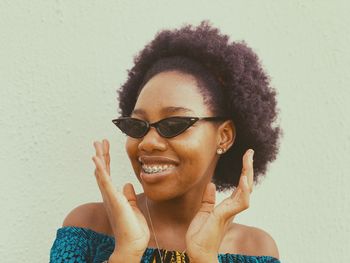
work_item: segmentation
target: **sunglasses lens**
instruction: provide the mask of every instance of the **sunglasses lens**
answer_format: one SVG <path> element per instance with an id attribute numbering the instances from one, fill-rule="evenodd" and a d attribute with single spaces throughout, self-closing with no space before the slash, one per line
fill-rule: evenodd
<path id="1" fill-rule="evenodd" d="M 122 119 L 124 120 L 120 120 L 117 125 L 120 129 L 120 130 L 126 134 L 131 137 L 138 138 L 139 138 L 143 137 L 147 130 L 147 123 L 141 120 L 131 119 Z"/>
<path id="2" fill-rule="evenodd" d="M 177 118 L 169 118 L 159 122 L 158 126 L 158 130 L 161 135 L 168 138 L 178 135 L 183 132 L 192 125 L 192 123 L 189 119 Z"/>

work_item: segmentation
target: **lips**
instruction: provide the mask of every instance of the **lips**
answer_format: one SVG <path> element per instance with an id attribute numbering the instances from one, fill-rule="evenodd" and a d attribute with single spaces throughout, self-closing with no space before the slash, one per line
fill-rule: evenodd
<path id="1" fill-rule="evenodd" d="M 176 166 L 180 163 L 178 161 L 168 157 L 158 156 L 140 156 L 138 159 L 139 162 L 143 165 L 151 166 L 155 166 L 160 165 L 160 166 L 167 165 L 172 165 Z"/>

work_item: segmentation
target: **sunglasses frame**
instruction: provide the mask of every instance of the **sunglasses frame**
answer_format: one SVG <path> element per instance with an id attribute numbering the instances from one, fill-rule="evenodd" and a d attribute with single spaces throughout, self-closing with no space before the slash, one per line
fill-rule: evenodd
<path id="1" fill-rule="evenodd" d="M 137 139 L 144 137 L 149 131 L 151 127 L 154 127 L 157 131 L 160 136 L 166 138 L 172 138 L 184 132 L 195 123 L 200 120 L 213 121 L 220 121 L 227 120 L 228 118 L 216 116 L 212 117 L 199 117 L 179 116 L 171 116 L 173 117 L 168 117 L 160 120 L 156 122 L 152 123 L 136 118 L 130 117 L 121 117 L 117 119 L 113 119 L 112 122 L 125 134 L 133 138 L 139 138 Z M 189 125 L 183 130 L 182 131 L 170 136 L 165 136 L 165 135 L 161 133 L 158 126 L 161 122 L 168 119 L 173 119 L 171 118 L 181 119 L 185 119 L 189 121 Z M 121 121 L 125 120 L 129 120 L 127 119 L 132 119 L 138 121 L 138 122 L 142 122 L 146 124 L 146 129 L 144 133 L 140 136 L 137 137 L 129 135 L 122 130 L 119 125 L 120 125 Z"/>

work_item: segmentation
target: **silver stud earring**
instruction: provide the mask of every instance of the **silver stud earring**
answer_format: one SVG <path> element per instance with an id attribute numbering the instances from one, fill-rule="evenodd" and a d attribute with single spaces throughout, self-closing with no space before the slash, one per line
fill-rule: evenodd
<path id="1" fill-rule="evenodd" d="M 220 148 L 217 149 L 217 154 L 221 155 L 222 154 L 224 153 L 224 149 Z"/>

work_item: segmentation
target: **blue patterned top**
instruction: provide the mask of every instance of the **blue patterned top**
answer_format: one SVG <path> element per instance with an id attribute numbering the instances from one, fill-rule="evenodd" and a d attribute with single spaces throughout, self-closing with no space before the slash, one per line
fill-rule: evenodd
<path id="1" fill-rule="evenodd" d="M 101 233 L 96 232 L 88 228 L 69 226 L 62 227 L 57 230 L 56 238 L 50 251 L 50 263 L 59 263 L 63 262 L 67 263 L 100 263 L 108 259 L 114 250 L 115 246 L 115 241 L 114 237 Z M 253 256 L 237 254 L 218 254 L 219 263 L 281 263 L 278 259 L 268 256 Z M 141 260 L 142 263 L 155 263 L 160 262 L 158 250 L 155 248 L 147 248 L 145 251 Z M 189 262 L 187 255 L 185 262 Z M 174 261 L 178 263 L 182 261 Z M 175 253 L 178 255 L 181 253 Z"/>

